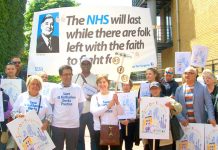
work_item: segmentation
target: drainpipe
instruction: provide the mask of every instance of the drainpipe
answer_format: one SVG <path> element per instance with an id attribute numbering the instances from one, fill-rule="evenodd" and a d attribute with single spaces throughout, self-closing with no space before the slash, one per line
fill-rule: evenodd
<path id="1" fill-rule="evenodd" d="M 177 51 L 180 52 L 180 32 L 179 19 L 179 0 L 176 0 L 176 23 L 177 37 Z"/>

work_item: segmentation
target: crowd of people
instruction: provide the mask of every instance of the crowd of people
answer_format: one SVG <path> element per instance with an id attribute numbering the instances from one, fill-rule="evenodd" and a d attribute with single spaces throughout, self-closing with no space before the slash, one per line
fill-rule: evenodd
<path id="1" fill-rule="evenodd" d="M 80 65 L 81 69 L 81 73 L 73 75 L 73 68 L 68 65 L 64 65 L 59 68 L 59 74 L 61 81 L 58 85 L 51 90 L 49 96 L 43 96 L 40 92 L 43 82 L 48 82 L 48 76 L 45 71 L 37 75 L 32 75 L 27 78 L 27 73 L 21 69 L 22 66 L 20 58 L 16 56 L 12 58 L 10 62 L 5 67 L 5 79 L 21 79 L 22 92 L 18 97 L 14 104 L 11 104 L 10 98 L 1 87 L 1 90 L 3 94 L 4 122 L 0 122 L 1 126 L 1 136 L 8 134 L 6 124 L 9 120 L 24 117 L 27 112 L 34 110 L 42 121 L 42 130 L 51 130 L 50 135 L 56 147 L 55 150 L 63 150 L 65 145 L 67 150 L 85 150 L 86 148 L 84 136 L 86 127 L 87 126 L 90 136 L 90 144 L 91 150 L 106 150 L 110 148 L 112 150 L 121 150 L 124 141 L 126 150 L 132 150 L 134 144 L 138 146 L 141 140 L 144 146 L 144 150 L 153 150 L 153 141 L 150 139 L 139 139 L 139 118 L 119 120 L 117 116 L 123 114 L 123 109 L 119 101 L 116 91 L 109 91 L 110 81 L 107 75 L 103 74 L 96 75 L 91 72 L 92 63 L 90 58 L 84 57 L 81 61 Z M 150 68 L 145 71 L 146 79 L 145 83 L 149 83 L 149 88 L 147 92 L 149 97 L 169 97 L 169 101 L 165 105 L 170 109 L 170 118 L 176 118 L 180 122 L 182 126 L 186 126 L 190 123 L 208 123 L 216 126 L 218 119 L 218 87 L 216 83 L 217 79 L 211 70 L 205 69 L 202 74 L 204 82 L 202 83 L 197 80 L 197 69 L 191 66 L 186 68 L 182 76 L 183 80 L 180 86 L 174 79 L 174 69 L 170 67 L 165 68 L 164 75 L 161 79 L 159 72 L 154 68 Z M 119 126 L 120 132 L 120 145 L 100 145 L 100 137 L 101 125 L 115 125 Z M 172 150 L 176 149 L 173 133 L 170 131 L 170 140 L 156 140 L 155 150 Z M 133 85 L 131 79 L 128 83 L 122 85 L 122 92 L 127 93 L 131 92 Z M 136 103 L 138 116 L 139 116 L 139 107 L 141 100 L 140 93 L 137 98 L 131 100 Z M 7 140 L 1 139 L 1 149 L 4 150 L 6 149 Z M 140 88 L 138 93 L 144 89 Z M 128 126 L 128 132 L 126 129 Z"/>

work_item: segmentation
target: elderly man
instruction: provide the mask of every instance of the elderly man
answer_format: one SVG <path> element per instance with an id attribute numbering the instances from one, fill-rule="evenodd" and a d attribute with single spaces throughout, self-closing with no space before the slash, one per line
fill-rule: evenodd
<path id="1" fill-rule="evenodd" d="M 57 36 L 53 36 L 52 34 L 54 30 L 54 21 L 55 21 L 52 15 L 48 14 L 42 19 L 41 26 L 41 36 L 38 37 L 37 42 L 37 48 L 36 52 L 39 53 L 58 53 L 59 51 L 59 38 Z"/>
<path id="2" fill-rule="evenodd" d="M 176 101 L 177 101 L 181 104 L 183 108 L 182 111 L 177 117 L 183 126 L 187 126 L 189 122 L 190 123 L 207 123 L 207 121 L 215 127 L 216 123 L 214 113 L 214 109 L 211 98 L 206 86 L 196 81 L 197 72 L 195 68 L 191 67 L 187 67 L 189 68 L 186 68 L 183 76 L 184 76 L 185 83 L 179 87 L 177 88 L 175 96 Z"/>
<path id="3" fill-rule="evenodd" d="M 84 108 L 82 113 L 80 117 L 80 122 L 79 139 L 78 146 L 77 150 L 85 150 L 85 140 L 84 142 L 85 130 L 85 129 L 87 125 L 90 134 L 91 142 L 91 150 L 95 150 L 95 148 L 94 143 L 95 145 L 94 138 L 94 128 L 93 124 L 94 122 L 92 113 L 90 111 L 90 104 L 91 96 L 97 92 L 96 81 L 96 75 L 95 75 L 90 72 L 92 65 L 90 58 L 86 57 L 84 57 L 81 59 L 81 63 L 80 65 L 82 72 L 74 76 L 73 77 L 73 82 L 78 84 L 82 87 L 84 92 L 86 96 L 87 101 L 84 104 Z"/>
<path id="4" fill-rule="evenodd" d="M 165 96 L 169 96 L 173 98 L 175 97 L 175 93 L 178 86 L 179 86 L 178 84 L 174 79 L 174 69 L 172 67 L 168 67 L 167 69 L 166 67 L 164 74 L 164 78 L 162 78 L 161 82 L 164 86 L 166 90 Z"/>

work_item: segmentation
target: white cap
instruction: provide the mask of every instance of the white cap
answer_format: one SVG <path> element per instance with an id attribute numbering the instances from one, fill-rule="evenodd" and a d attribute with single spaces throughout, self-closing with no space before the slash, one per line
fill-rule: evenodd
<path id="1" fill-rule="evenodd" d="M 87 61 L 91 63 L 91 59 L 87 57 L 83 57 L 81 60 L 81 63 L 85 61 Z"/>

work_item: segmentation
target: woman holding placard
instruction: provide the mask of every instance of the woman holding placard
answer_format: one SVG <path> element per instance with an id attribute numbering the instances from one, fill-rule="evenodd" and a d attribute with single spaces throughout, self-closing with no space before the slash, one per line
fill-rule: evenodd
<path id="1" fill-rule="evenodd" d="M 41 77 L 37 76 L 38 75 L 34 75 L 27 78 L 27 92 L 25 92 L 19 95 L 15 103 L 14 104 L 12 112 L 12 117 L 15 118 L 24 117 L 24 115 L 28 112 L 32 110 L 35 110 L 40 119 L 41 121 L 42 119 L 43 124 L 41 129 L 43 130 L 47 130 L 48 127 L 52 120 L 52 109 L 45 96 L 40 95 L 39 91 L 41 90 L 42 86 L 42 81 Z"/>
<path id="2" fill-rule="evenodd" d="M 96 146 L 97 150 L 108 150 L 109 146 L 111 150 L 121 150 L 120 138 L 118 116 L 122 114 L 123 110 L 118 100 L 118 99 L 117 95 L 113 92 L 109 91 L 109 87 L 110 83 L 108 79 L 107 75 L 99 75 L 97 78 L 96 83 L 99 91 L 97 94 L 93 95 L 91 99 L 90 110 L 92 112 L 94 121 L 95 138 Z M 119 135 L 119 139 L 114 142 L 118 142 L 120 143 L 115 143 L 107 144 L 107 143 L 102 140 L 105 140 L 106 142 L 107 138 L 108 138 L 112 137 L 111 141 L 116 138 L 118 138 Z M 111 137 L 106 137 L 104 136 L 105 128 L 109 128 L 109 130 L 105 132 L 110 133 L 109 136 Z M 118 133 L 113 131 L 113 128 L 116 126 L 117 129 L 118 127 Z"/>

